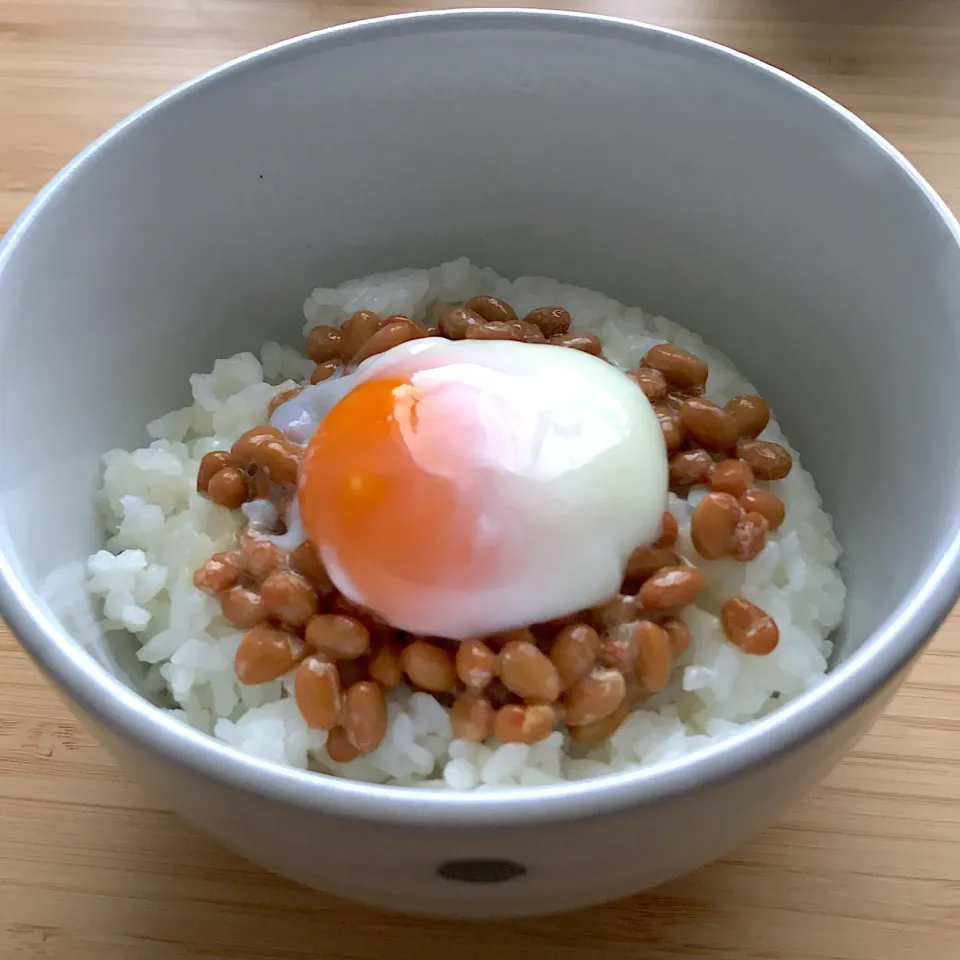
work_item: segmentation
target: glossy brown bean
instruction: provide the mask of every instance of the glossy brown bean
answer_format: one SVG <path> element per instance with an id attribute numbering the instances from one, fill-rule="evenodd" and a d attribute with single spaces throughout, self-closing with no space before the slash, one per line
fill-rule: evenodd
<path id="1" fill-rule="evenodd" d="M 570 327 L 571 319 L 570 313 L 562 307 L 554 306 L 544 306 L 533 309 L 523 318 L 525 322 L 532 324 L 539 328 L 543 335 L 548 338 L 567 333 Z"/>
<path id="2" fill-rule="evenodd" d="M 540 703 L 552 703 L 557 699 L 561 691 L 561 682 L 557 668 L 551 661 L 535 644 L 515 640 L 507 643 L 500 651 L 497 664 L 499 677 L 510 691 L 523 699 Z"/>
<path id="3" fill-rule="evenodd" d="M 463 340 L 470 329 L 485 324 L 484 318 L 474 311 L 458 305 L 451 305 L 442 310 L 438 319 L 438 328 L 440 333 L 449 339 L 456 340 Z"/>
<path id="4" fill-rule="evenodd" d="M 611 628 L 638 619 L 641 614 L 639 603 L 635 595 L 619 593 L 604 603 L 594 608 L 591 612 L 591 620 L 601 628 Z M 673 554 L 672 563 L 679 562 L 679 557 Z"/>
<path id="5" fill-rule="evenodd" d="M 737 421 L 726 410 L 704 397 L 690 397 L 681 404 L 678 414 L 686 433 L 707 450 L 716 451 L 724 451 L 734 446 L 739 436 Z"/>
<path id="6" fill-rule="evenodd" d="M 506 631 L 496 634 L 486 638 L 487 644 L 496 650 L 500 650 L 503 646 L 512 641 L 516 641 L 535 644 L 537 639 L 530 628 L 525 627 Z"/>
<path id="7" fill-rule="evenodd" d="M 345 595 L 337 593 L 333 603 L 333 612 L 343 614 L 359 621 L 370 631 L 371 637 L 393 636 L 396 632 L 380 616 L 370 609 L 350 600 Z"/>
<path id="8" fill-rule="evenodd" d="M 324 658 L 309 655 L 298 665 L 294 678 L 294 698 L 298 708 L 308 727 L 312 729 L 321 729 L 330 730 L 339 723 L 342 704 L 342 695 L 339 671 L 335 665 Z"/>
<path id="9" fill-rule="evenodd" d="M 635 677 L 639 684 L 649 693 L 658 693 L 668 685 L 672 674 L 674 660 L 669 636 L 662 627 L 650 621 L 642 621 L 634 626 L 634 637 L 637 649 L 637 657 L 635 663 Z"/>
<path id="10" fill-rule="evenodd" d="M 759 513 L 751 512 L 743 515 L 735 528 L 732 547 L 730 553 L 733 558 L 740 562 L 748 562 L 756 558 L 765 546 L 768 527 L 766 519 Z"/>
<path id="11" fill-rule="evenodd" d="M 625 698 L 617 708 L 607 716 L 598 720 L 568 728 L 568 734 L 573 741 L 580 743 L 598 743 L 608 740 L 619 728 L 630 712 L 630 706 Z"/>
<path id="12" fill-rule="evenodd" d="M 493 735 L 502 743 L 517 743 L 522 742 L 522 729 L 525 716 L 524 708 L 516 704 L 507 704 L 496 711 L 493 723 Z"/>
<path id="13" fill-rule="evenodd" d="M 499 709 L 494 717 L 493 734 L 502 743 L 517 743 L 532 744 L 544 739 L 556 726 L 557 714 L 554 708 L 548 705 L 521 705 L 510 704 Z"/>
<path id="14" fill-rule="evenodd" d="M 272 416 L 275 411 L 286 402 L 293 399 L 301 393 L 303 388 L 299 387 L 295 387 L 275 394 L 268 404 L 268 416 Z"/>
<path id="15" fill-rule="evenodd" d="M 296 636 L 284 630 L 264 624 L 257 624 L 245 634 L 238 647 L 235 659 L 235 670 L 237 678 L 243 685 L 257 685 L 270 682 L 284 675 L 294 667 L 302 654 L 302 645 Z"/>
<path id="16" fill-rule="evenodd" d="M 241 469 L 235 466 L 227 466 L 218 471 L 208 482 L 206 493 L 210 500 L 216 504 L 231 509 L 237 509 L 250 498 L 247 477 Z"/>
<path id="17" fill-rule="evenodd" d="M 652 347 L 644 357 L 642 363 L 663 373 L 668 382 L 682 388 L 702 388 L 708 377 L 708 366 L 704 361 L 695 355 L 666 342 Z"/>
<path id="18" fill-rule="evenodd" d="M 566 333 L 553 336 L 548 340 L 551 344 L 578 350 L 599 357 L 602 353 L 602 344 L 599 338 L 593 334 L 571 330 Z"/>
<path id="19" fill-rule="evenodd" d="M 343 705 L 341 713 L 341 724 L 350 742 L 362 753 L 372 752 L 382 741 L 387 729 L 387 711 L 382 689 L 378 684 L 368 681 L 361 681 L 350 686 L 343 698 Z"/>
<path id="20" fill-rule="evenodd" d="M 312 386 L 332 378 L 339 368 L 339 364 L 333 361 L 328 361 L 317 365 L 310 375 L 310 382 Z"/>
<path id="21" fill-rule="evenodd" d="M 638 592 L 638 598 L 644 609 L 653 612 L 661 612 L 681 607 L 693 602 L 704 586 L 703 576 L 696 567 L 674 566 L 660 570 L 645 582 Z"/>
<path id="22" fill-rule="evenodd" d="M 427 641 L 417 640 L 403 648 L 401 660 L 405 673 L 413 685 L 432 693 L 448 693 L 455 691 L 457 680 L 454 656 L 447 650 Z"/>
<path id="23" fill-rule="evenodd" d="M 477 296 L 468 300 L 465 304 L 466 309 L 470 310 L 481 316 L 487 323 L 511 323 L 518 319 L 517 314 L 509 304 L 498 298 L 490 296 Z"/>
<path id="24" fill-rule="evenodd" d="M 660 427 L 668 454 L 679 450 L 684 441 L 686 434 L 677 411 L 665 404 L 654 404 L 653 409 Z"/>
<path id="25" fill-rule="evenodd" d="M 318 594 L 304 577 L 289 571 L 276 571 L 268 576 L 263 582 L 260 589 L 264 604 L 270 617 L 292 626 L 304 626 L 317 612 Z"/>
<path id="26" fill-rule="evenodd" d="M 518 325 L 514 323 L 494 322 L 489 322 L 469 327 L 464 337 L 470 340 L 499 341 L 510 341 L 523 342 L 522 333 Z"/>
<path id="27" fill-rule="evenodd" d="M 626 684 L 623 676 L 618 670 L 600 667 L 596 667 L 590 674 L 571 687 L 563 696 L 566 723 L 571 727 L 595 722 L 612 714 L 623 701 L 626 693 Z"/>
<path id="28" fill-rule="evenodd" d="M 633 670 L 637 655 L 635 632 L 636 624 L 627 624 L 610 630 L 602 639 L 600 655 L 598 661 L 600 666 L 617 669 L 626 676 Z"/>
<path id="29" fill-rule="evenodd" d="M 772 617 L 742 596 L 734 596 L 723 603 L 721 610 L 721 624 L 725 637 L 733 644 L 748 654 L 757 655 L 765 655 L 771 653 L 777 646 L 779 639 L 779 630 Z"/>
<path id="30" fill-rule="evenodd" d="M 315 364 L 319 365 L 334 360 L 339 360 L 341 355 L 342 334 L 340 330 L 328 325 L 319 325 L 314 327 L 307 333 L 305 344 L 305 353 Z"/>
<path id="31" fill-rule="evenodd" d="M 283 432 L 271 424 L 267 423 L 255 426 L 241 435 L 234 443 L 230 453 L 234 462 L 243 464 L 256 463 L 256 454 L 259 447 L 270 442 L 287 443 L 286 437 Z"/>
<path id="32" fill-rule="evenodd" d="M 236 584 L 241 572 L 236 553 L 221 552 L 215 554 L 201 567 L 194 572 L 193 583 L 196 588 L 211 595 L 215 595 L 230 588 Z"/>
<path id="33" fill-rule="evenodd" d="M 343 727 L 336 726 L 330 732 L 326 744 L 327 753 L 332 760 L 339 763 L 349 763 L 359 755 L 359 751 L 350 741 Z"/>
<path id="34" fill-rule="evenodd" d="M 349 616 L 333 613 L 312 616 L 306 626 L 305 639 L 309 646 L 335 660 L 353 660 L 366 654 L 370 648 L 371 640 L 369 629 L 358 620 Z"/>
<path id="35" fill-rule="evenodd" d="M 477 639 L 463 640 L 458 646 L 455 658 L 455 664 L 458 677 L 466 687 L 480 690 L 487 686 L 494 678 L 497 666 L 497 655 L 481 640 Z"/>
<path id="36" fill-rule="evenodd" d="M 713 491 L 702 498 L 692 511 L 690 527 L 691 539 L 694 547 L 700 555 L 706 559 L 716 560 L 728 555 L 734 547 L 734 533 L 741 518 L 742 512 L 737 499 L 728 493 Z"/>
<path id="37" fill-rule="evenodd" d="M 690 646 L 691 638 L 689 629 L 683 621 L 677 618 L 665 618 L 660 625 L 668 636 L 673 656 L 676 659 L 682 656 Z"/>
<path id="38" fill-rule="evenodd" d="M 524 718 L 521 731 L 524 743 L 533 744 L 545 739 L 555 728 L 559 719 L 557 710 L 552 705 L 536 704 L 527 704 L 524 708 Z"/>
<path id="39" fill-rule="evenodd" d="M 351 362 L 363 345 L 379 330 L 383 323 L 379 315 L 371 311 L 362 310 L 356 312 L 344 321 L 341 327 L 340 358 L 345 362 Z"/>
<path id="40" fill-rule="evenodd" d="M 741 440 L 737 446 L 737 455 L 749 465 L 758 480 L 771 481 L 783 479 L 788 475 L 792 467 L 792 456 L 782 445 L 773 442 L 753 440 Z"/>
<path id="41" fill-rule="evenodd" d="M 766 490 L 754 487 L 744 492 L 740 498 L 740 503 L 743 510 L 748 513 L 757 513 L 764 517 L 770 531 L 778 529 L 782 524 L 785 518 L 785 507 L 783 501 L 774 494 Z"/>
<path id="42" fill-rule="evenodd" d="M 671 547 L 675 544 L 679 534 L 679 529 L 677 519 L 668 511 L 663 513 L 660 535 L 653 545 L 655 547 Z"/>
<path id="43" fill-rule="evenodd" d="M 665 377 L 661 371 L 641 365 L 636 371 L 629 372 L 628 376 L 635 381 L 651 403 L 660 403 L 666 399 L 668 392 L 668 385 Z"/>
<path id="44" fill-rule="evenodd" d="M 566 627 L 559 632 L 551 645 L 549 656 L 559 675 L 561 686 L 565 689 L 580 681 L 591 672 L 599 655 L 601 647 L 600 637 L 594 628 L 584 623 L 577 623 Z"/>
<path id="45" fill-rule="evenodd" d="M 714 491 L 728 494 L 738 499 L 742 497 L 754 484 L 753 472 L 747 463 L 738 459 L 727 459 L 716 464 L 710 475 L 710 485 Z"/>
<path id="46" fill-rule="evenodd" d="M 696 394 L 678 391 L 675 387 L 671 387 L 663 401 L 665 405 L 678 412 L 683 404 L 691 396 Z"/>
<path id="47" fill-rule="evenodd" d="M 495 709 L 485 697 L 467 693 L 460 696 L 453 703 L 450 713 L 452 731 L 455 738 L 478 743 L 485 741 L 493 732 Z"/>
<path id="48" fill-rule="evenodd" d="M 299 467 L 299 454 L 281 431 L 270 425 L 260 425 L 244 433 L 234 444 L 231 451 L 232 459 L 239 464 L 251 465 L 263 470 L 275 483 L 295 483 L 298 477 Z"/>
<path id="49" fill-rule="evenodd" d="M 725 409 L 734 419 L 737 424 L 740 435 L 749 438 L 756 438 L 769 423 L 769 408 L 765 401 L 757 395 L 740 395 L 728 401 L 725 405 Z"/>
<path id="50" fill-rule="evenodd" d="M 286 560 L 285 553 L 270 540 L 258 537 L 248 537 L 243 540 L 238 551 L 237 559 L 243 571 L 256 581 L 261 581 L 284 566 Z"/>
<path id="51" fill-rule="evenodd" d="M 387 691 L 400 684 L 403 678 L 403 671 L 400 658 L 401 648 L 392 637 L 375 642 L 368 664 L 369 675 Z"/>
<path id="52" fill-rule="evenodd" d="M 199 493 L 206 493 L 213 477 L 224 468 L 230 466 L 230 452 L 223 450 L 217 450 L 205 454 L 201 459 L 198 470 L 196 488 Z"/>
<path id="53" fill-rule="evenodd" d="M 256 592 L 241 586 L 235 586 L 220 595 L 221 610 L 225 619 L 234 626 L 242 628 L 249 628 L 264 621 L 268 615 L 261 596 Z"/>
<path id="54" fill-rule="evenodd" d="M 387 322 L 367 340 L 354 357 L 354 361 L 358 363 L 368 358 L 385 352 L 401 344 L 424 337 L 424 330 L 407 318 Z"/>
<path id="55" fill-rule="evenodd" d="M 706 450 L 696 448 L 674 454 L 669 460 L 669 479 L 671 487 L 682 488 L 708 483 L 714 466 L 714 461 Z"/>
<path id="56" fill-rule="evenodd" d="M 515 325 L 519 331 L 522 340 L 526 343 L 534 343 L 543 344 L 548 341 L 538 326 L 524 321 L 516 321 Z"/>
<path id="57" fill-rule="evenodd" d="M 629 581 L 636 581 L 645 580 L 662 568 L 675 566 L 679 564 L 679 556 L 672 547 L 639 547 L 633 551 L 628 559 L 625 571 L 625 579 Z"/>
<path id="58" fill-rule="evenodd" d="M 248 499 L 252 500 L 261 499 L 270 499 L 273 486 L 269 477 L 264 471 L 254 467 L 252 473 L 248 475 Z"/>
<path id="59" fill-rule="evenodd" d="M 313 544 L 309 541 L 305 541 L 292 551 L 289 558 L 291 568 L 309 581 L 320 594 L 326 594 L 332 591 L 333 585 Z"/>

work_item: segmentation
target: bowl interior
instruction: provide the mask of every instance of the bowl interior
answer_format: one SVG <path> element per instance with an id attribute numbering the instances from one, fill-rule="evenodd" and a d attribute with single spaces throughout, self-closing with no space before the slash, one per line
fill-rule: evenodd
<path id="1" fill-rule="evenodd" d="M 768 399 L 819 485 L 842 543 L 849 596 L 839 656 L 865 642 L 929 576 L 956 530 L 960 434 L 949 428 L 959 350 L 960 252 L 950 221 L 912 173 L 859 126 L 799 85 L 717 49 L 663 33 L 609 22 L 494 14 L 420 22 L 400 20 L 325 34 L 230 68 L 169 98 L 116 131 L 68 172 L 10 238 L 0 261 L 0 425 L 5 467 L 0 474 L 0 545 L 16 576 L 48 603 L 69 631 L 111 662 L 76 580 L 76 563 L 102 543 L 93 498 L 102 452 L 142 443 L 146 421 L 189 400 L 186 377 L 221 357 L 271 338 L 299 344 L 302 300 L 314 286 L 403 265 L 426 266 L 464 254 L 507 275 L 552 275 L 673 318 L 729 354 Z"/>

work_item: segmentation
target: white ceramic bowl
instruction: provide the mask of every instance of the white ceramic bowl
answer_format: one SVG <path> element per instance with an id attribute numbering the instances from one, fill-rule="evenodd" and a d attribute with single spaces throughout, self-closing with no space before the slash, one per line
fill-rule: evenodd
<path id="1" fill-rule="evenodd" d="M 624 895 L 691 870 L 745 840 L 828 769 L 878 713 L 957 596 L 959 434 L 952 423 L 960 339 L 960 252 L 957 225 L 939 199 L 899 154 L 852 116 L 814 90 L 768 67 L 715 45 L 647 26 L 575 15 L 484 11 L 401 17 L 331 29 L 253 54 L 177 89 L 116 127 L 57 176 L 11 231 L 0 252 L 0 598 L 4 615 L 64 697 L 124 766 L 168 804 L 242 853 L 280 873 L 323 889 L 399 910 L 467 915 L 506 915 L 566 909 Z M 183 402 L 185 376 L 220 357 L 270 338 L 298 341 L 302 299 L 313 286 L 404 264 L 430 265 L 463 253 L 506 273 L 557 276 L 669 315 L 728 353 L 769 399 L 821 488 L 844 548 L 849 599 L 836 668 L 826 682 L 738 737 L 680 762 L 568 786 L 465 795 L 341 782 L 248 759 L 164 716 L 131 690 L 63 573 L 101 542 L 93 500 L 100 453 L 138 443 L 147 420 Z"/>

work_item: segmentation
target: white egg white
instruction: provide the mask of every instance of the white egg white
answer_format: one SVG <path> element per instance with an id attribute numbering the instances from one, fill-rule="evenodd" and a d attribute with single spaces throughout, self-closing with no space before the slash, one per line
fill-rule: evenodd
<path id="1" fill-rule="evenodd" d="M 376 611 L 396 626 L 414 633 L 462 639 L 553 619 L 600 603 L 618 591 L 627 557 L 636 546 L 653 541 L 659 534 L 668 488 L 667 460 L 659 424 L 643 392 L 615 366 L 576 350 L 507 341 L 457 341 L 429 338 L 402 345 L 361 364 L 355 372 L 312 386 L 277 409 L 271 421 L 298 443 L 307 443 L 326 413 L 359 382 L 384 375 L 413 377 L 418 391 L 446 384 L 474 384 L 490 397 L 477 417 L 504 418 L 508 423 L 490 423 L 490 444 L 481 443 L 456 460 L 468 475 L 454 478 L 478 509 L 476 535 L 502 543 L 510 561 L 499 583 L 432 590 L 398 570 L 396 586 L 402 595 L 406 580 L 411 601 L 404 610 Z M 437 471 L 436 445 L 427 443 L 428 429 L 397 423 L 411 455 L 427 471 Z M 335 585 L 353 601 L 364 604 L 329 544 L 317 545 Z"/>

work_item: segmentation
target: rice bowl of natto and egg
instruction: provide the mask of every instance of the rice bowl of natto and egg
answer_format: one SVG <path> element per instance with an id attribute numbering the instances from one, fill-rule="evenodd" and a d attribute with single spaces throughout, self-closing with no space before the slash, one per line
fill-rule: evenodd
<path id="1" fill-rule="evenodd" d="M 462 790 L 533 786 L 593 777 L 684 756 L 737 733 L 824 678 L 845 598 L 832 526 L 810 477 L 771 416 L 750 424 L 763 402 L 728 359 L 673 322 L 554 280 L 524 277 L 511 282 L 460 259 L 429 270 L 396 271 L 313 291 L 304 305 L 309 356 L 276 342 L 215 362 L 212 372 L 191 375 L 192 403 L 148 424 L 149 446 L 106 453 L 100 502 L 110 540 L 87 562 L 87 588 L 101 603 L 104 630 L 132 632 L 148 670 L 144 691 L 173 716 L 243 752 L 263 759 L 368 782 Z M 465 350 L 471 366 L 502 355 L 513 384 L 528 358 L 545 356 L 541 384 L 553 382 L 553 355 L 570 359 L 558 378 L 583 376 L 584 396 L 618 397 L 615 412 L 634 426 L 613 465 L 564 488 L 519 484 L 514 460 L 479 517 L 500 521 L 484 550 L 463 557 L 457 523 L 438 522 L 409 537 L 418 506 L 385 512 L 372 533 L 363 500 L 333 509 L 339 469 L 365 449 L 378 465 L 392 438 L 349 433 L 352 424 L 373 422 L 414 374 L 462 367 Z M 467 583 L 488 583 L 469 612 L 429 591 L 463 560 Z M 506 422 L 510 393 L 489 405 L 491 377 L 466 391 L 458 373 L 448 394 L 469 421 L 479 397 Z M 442 414 L 430 448 L 458 464 L 455 481 L 478 467 L 444 432 Z M 364 566 L 349 546 L 378 530 L 367 551 L 387 550 L 381 561 Z M 508 433 L 529 438 L 537 417 L 515 416 Z M 412 560 L 431 575 L 375 576 Z M 517 547 L 505 560 L 496 547 L 512 537 Z M 648 456 L 651 422 L 661 449 Z M 408 497 L 420 477 L 393 487 Z M 609 412 L 581 421 L 591 428 Z M 318 480 L 304 484 L 305 464 Z M 304 433 L 305 410 L 316 420 Z M 544 416 L 563 404 L 543 403 Z"/>

